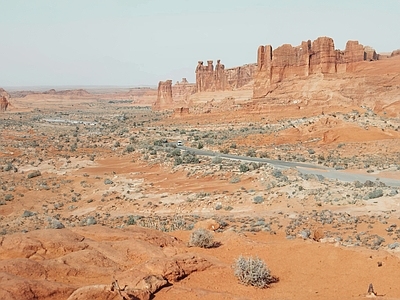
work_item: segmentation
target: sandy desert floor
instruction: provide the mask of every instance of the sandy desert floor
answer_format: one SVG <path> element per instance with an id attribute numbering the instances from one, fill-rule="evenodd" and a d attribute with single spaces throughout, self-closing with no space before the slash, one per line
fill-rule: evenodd
<path id="1" fill-rule="evenodd" d="M 326 107 L 308 106 L 300 112 L 297 107 L 269 106 L 259 110 L 242 110 L 177 116 L 169 112 L 154 112 L 148 107 L 113 99 L 75 96 L 35 96 L 17 98 L 8 112 L 0 113 L 0 299 L 146 299 L 366 299 L 369 284 L 373 284 L 378 299 L 400 299 L 400 222 L 400 195 L 398 186 L 387 186 L 376 177 L 400 179 L 400 119 L 358 106 Z M 373 175 L 375 180 L 343 182 L 301 173 L 296 169 L 276 169 L 269 165 L 221 159 L 218 152 L 316 164 L 355 174 Z M 242 285 L 234 275 L 234 263 L 241 255 L 261 258 L 279 281 L 264 289 Z M 216 245 L 211 248 L 188 247 L 190 236 L 198 227 L 212 231 Z M 176 147 L 177 140 L 182 140 L 186 146 L 214 151 L 217 155 L 212 158 L 193 155 Z M 116 279 L 121 291 L 111 285 Z"/>

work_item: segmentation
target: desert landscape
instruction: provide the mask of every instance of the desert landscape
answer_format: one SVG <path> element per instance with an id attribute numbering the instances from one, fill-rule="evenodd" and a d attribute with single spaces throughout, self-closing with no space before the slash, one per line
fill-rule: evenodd
<path id="1" fill-rule="evenodd" d="M 400 181 L 400 50 L 382 54 L 356 41 L 348 41 L 345 51 L 336 49 L 332 37 L 320 37 L 313 41 L 301 42 L 299 46 L 283 45 L 275 49 L 268 45 L 248 50 L 257 52 L 257 62 L 227 69 L 220 61 L 194 62 L 196 81 L 191 83 L 185 78 L 174 84 L 168 79 L 159 83 L 157 88 L 98 88 L 58 90 L 0 90 L 0 299 L 273 299 L 400 299 Z"/>

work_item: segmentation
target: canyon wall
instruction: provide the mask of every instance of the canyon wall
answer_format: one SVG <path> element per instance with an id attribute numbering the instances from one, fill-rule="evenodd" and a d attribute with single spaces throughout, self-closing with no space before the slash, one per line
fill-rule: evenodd
<path id="1" fill-rule="evenodd" d="M 239 89 L 245 87 L 245 86 L 253 81 L 255 72 L 257 70 L 257 66 L 254 62 L 254 64 L 247 64 L 239 67 L 231 68 L 225 70 L 225 74 L 227 85 L 229 90 Z"/>
<path id="2" fill-rule="evenodd" d="M 188 100 L 190 96 L 191 95 L 195 93 L 195 84 L 193 83 L 189 83 L 186 78 L 182 78 L 181 82 L 176 82 L 176 84 L 172 86 L 172 96 L 174 103 L 176 103 L 182 105 L 187 104 L 189 100 Z"/>
<path id="3" fill-rule="evenodd" d="M 265 96 L 275 89 L 280 82 L 287 78 L 301 77 L 306 77 L 315 74 L 327 74 L 351 72 L 356 63 L 366 60 L 377 60 L 378 56 L 372 47 L 365 47 L 356 41 L 348 41 L 344 51 L 335 49 L 333 39 L 326 37 L 320 37 L 313 41 L 304 41 L 298 46 L 294 47 L 288 44 L 283 45 L 273 50 L 271 45 L 261 46 L 258 49 L 257 62 L 257 68 L 254 76 L 253 97 L 260 98 Z"/>
<path id="4" fill-rule="evenodd" d="M 244 86 L 253 80 L 254 74 L 256 70 L 256 64 L 248 64 L 243 66 L 227 69 L 226 70 L 224 65 L 220 63 L 220 60 L 217 60 L 217 63 L 214 69 L 213 60 L 208 60 L 206 67 L 203 63 L 203 61 L 199 61 L 195 71 L 196 75 L 196 87 L 195 92 L 223 91 L 236 89 L 240 88 Z"/>
<path id="5" fill-rule="evenodd" d="M 172 80 L 167 80 L 165 81 L 160 81 L 158 85 L 158 88 L 157 99 L 153 106 L 154 109 L 161 109 L 166 107 L 170 107 L 173 103 L 172 92 Z"/>
<path id="6" fill-rule="evenodd" d="M 190 95 L 195 93 L 195 83 L 189 83 L 184 77 L 181 82 L 176 82 L 176 84 L 172 85 L 172 80 L 160 81 L 158 87 L 157 100 L 153 105 L 153 109 L 157 110 L 164 109 L 169 109 L 186 106 L 188 105 Z"/>

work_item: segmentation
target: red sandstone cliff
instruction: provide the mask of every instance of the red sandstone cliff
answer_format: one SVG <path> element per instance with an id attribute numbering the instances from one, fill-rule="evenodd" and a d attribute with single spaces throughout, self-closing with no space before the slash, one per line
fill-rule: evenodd
<path id="1" fill-rule="evenodd" d="M 195 91 L 195 84 L 188 82 L 184 77 L 181 82 L 178 82 L 174 85 L 172 85 L 172 80 L 160 81 L 158 87 L 158 93 L 156 102 L 153 105 L 153 109 L 159 110 L 160 109 L 174 109 L 178 107 L 182 107 L 186 106 L 187 108 L 189 102 L 189 98 Z"/>
<path id="2" fill-rule="evenodd" d="M 238 89 L 244 86 L 253 80 L 254 73 L 256 69 L 256 64 L 248 64 L 243 66 L 227 69 L 226 70 L 224 65 L 220 63 L 220 60 L 217 60 L 217 64 L 214 70 L 213 61 L 211 60 L 207 61 L 207 66 L 204 66 L 203 61 L 199 61 L 195 71 L 196 75 L 196 92 L 221 91 Z"/>
<path id="3" fill-rule="evenodd" d="M 172 94 L 173 102 L 178 105 L 183 106 L 181 105 L 186 105 L 188 104 L 190 95 L 194 94 L 195 92 L 195 85 L 194 83 L 190 83 L 185 79 L 187 78 L 182 78 L 182 82 L 175 82 L 177 83 L 172 86 Z"/>
<path id="4" fill-rule="evenodd" d="M 172 80 L 168 80 L 164 81 L 160 81 L 158 85 L 158 92 L 157 99 L 153 106 L 156 109 L 164 108 L 169 107 L 173 104 L 172 91 Z"/>
<path id="5" fill-rule="evenodd" d="M 333 39 L 326 37 L 320 37 L 314 41 L 301 42 L 301 45 L 294 47 L 288 44 L 283 45 L 272 51 L 271 45 L 260 46 L 258 50 L 257 67 L 253 91 L 254 98 L 260 98 L 265 96 L 275 89 L 280 82 L 287 78 L 300 77 L 306 77 L 315 74 L 326 74 L 343 73 L 352 71 L 356 63 L 366 60 L 375 60 L 379 57 L 372 48 L 363 46 L 356 41 L 348 41 L 344 51 L 339 50 L 335 50 Z"/>
<path id="6" fill-rule="evenodd" d="M 6 111 L 9 105 L 9 101 L 10 96 L 4 89 L 0 88 L 0 111 Z"/>

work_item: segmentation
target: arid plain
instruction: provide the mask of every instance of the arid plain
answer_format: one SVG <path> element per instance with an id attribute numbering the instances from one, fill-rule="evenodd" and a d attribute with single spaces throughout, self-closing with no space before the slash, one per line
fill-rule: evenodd
<path id="1" fill-rule="evenodd" d="M 158 89 L 145 88 L 125 89 L 114 88 L 40 91 L 1 90 L 9 106 L 0 115 L 0 299 L 362 299 L 370 296 L 385 299 L 400 299 L 400 128 L 400 51 L 382 55 L 357 43 L 349 43 L 345 51 L 334 50 L 332 39 L 320 38 L 296 47 L 285 45 L 270 52 L 268 46 L 259 47 L 257 63 L 231 69 L 199 63 L 196 70 L 196 83 L 180 82 L 173 85 L 171 81 L 160 82 Z M 278 281 L 263 289 L 241 284 L 234 274 L 234 262 L 241 256 L 262 258 Z M 190 234 L 199 227 L 212 232 L 216 244 L 211 248 L 189 247 Z M 280 162 L 294 162 L 296 166 L 284 167 L 256 160 L 260 158 Z M 226 159 L 226 155 L 246 156 L 250 160 Z M 349 180 L 330 178 L 330 173 L 342 175 Z M 200 150 L 212 152 L 211 156 L 201 155 Z M 177 141 L 183 141 L 184 147 L 176 146 Z M 371 283 L 375 293 L 367 291 Z"/>

